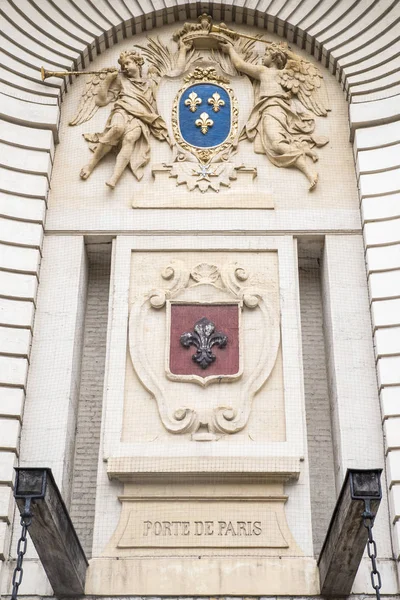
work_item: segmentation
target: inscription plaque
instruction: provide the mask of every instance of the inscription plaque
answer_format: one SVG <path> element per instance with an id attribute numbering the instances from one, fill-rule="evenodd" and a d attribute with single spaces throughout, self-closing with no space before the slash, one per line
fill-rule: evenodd
<path id="1" fill-rule="evenodd" d="M 215 535 L 222 536 L 245 536 L 260 535 L 262 532 L 261 521 L 170 521 L 143 521 L 143 537 L 152 536 L 187 536 L 192 534 L 196 536 L 211 536 Z"/>
<path id="2" fill-rule="evenodd" d="M 151 547 L 249 547 L 288 548 L 289 544 L 284 535 L 285 527 L 279 510 L 273 503 L 265 502 L 226 503 L 223 507 L 214 502 L 206 508 L 201 504 L 189 501 L 179 504 L 169 504 L 168 506 L 153 502 L 132 502 L 126 524 L 118 542 L 118 548 Z"/>

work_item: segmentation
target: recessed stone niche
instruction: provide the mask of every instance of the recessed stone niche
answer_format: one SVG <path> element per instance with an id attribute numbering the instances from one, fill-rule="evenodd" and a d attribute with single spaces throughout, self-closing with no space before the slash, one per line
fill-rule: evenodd
<path id="1" fill-rule="evenodd" d="M 115 506 L 117 488 L 120 511 L 110 514 L 113 525 L 97 520 L 95 536 L 99 550 L 89 566 L 86 593 L 98 595 L 213 595 L 318 594 L 318 576 L 312 549 L 311 526 L 299 532 L 297 514 L 310 515 L 308 481 L 304 445 L 301 353 L 295 247 L 291 238 L 268 238 L 261 249 L 247 250 L 243 240 L 235 250 L 220 249 L 206 252 L 182 247 L 176 238 L 168 251 L 141 248 L 130 238 L 119 240 L 115 252 L 111 330 L 109 336 L 107 384 L 103 447 L 108 478 L 119 487 L 102 488 L 98 514 L 106 514 L 106 506 Z"/>

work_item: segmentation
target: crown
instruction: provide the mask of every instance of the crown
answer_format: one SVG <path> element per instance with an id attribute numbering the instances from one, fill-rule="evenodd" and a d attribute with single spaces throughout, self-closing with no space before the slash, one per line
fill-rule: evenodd
<path id="1" fill-rule="evenodd" d="M 198 19 L 198 23 L 185 23 L 182 28 L 173 35 L 173 40 L 178 43 L 182 41 L 191 41 L 195 47 L 199 49 L 214 48 L 218 47 L 218 42 L 234 42 L 238 37 L 236 33 L 228 29 L 226 25 L 222 22 L 218 28 L 217 34 L 214 29 L 211 35 L 212 25 L 212 20 L 211 16 L 204 13 Z"/>

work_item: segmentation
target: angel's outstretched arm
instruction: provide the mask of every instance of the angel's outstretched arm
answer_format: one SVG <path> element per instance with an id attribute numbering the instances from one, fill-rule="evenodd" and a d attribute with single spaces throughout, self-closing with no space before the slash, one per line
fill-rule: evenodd
<path id="1" fill-rule="evenodd" d="M 259 65 L 255 65 L 247 62 L 242 59 L 237 53 L 231 44 L 227 43 L 221 43 L 220 41 L 220 46 L 223 52 L 229 54 L 233 64 L 237 70 L 246 74 L 255 79 L 259 80 L 262 72 L 262 67 Z"/>
<path id="2" fill-rule="evenodd" d="M 118 75 L 118 71 L 115 70 L 108 73 L 102 82 L 100 83 L 97 95 L 95 101 L 97 106 L 101 107 L 107 105 L 112 99 L 109 94 L 110 87 L 115 81 Z"/>
<path id="3" fill-rule="evenodd" d="M 171 76 L 178 76 L 182 74 L 186 70 L 187 64 L 187 53 L 191 50 L 193 45 L 191 41 L 184 41 L 180 41 L 178 56 L 175 69 L 174 69 L 168 74 Z"/>

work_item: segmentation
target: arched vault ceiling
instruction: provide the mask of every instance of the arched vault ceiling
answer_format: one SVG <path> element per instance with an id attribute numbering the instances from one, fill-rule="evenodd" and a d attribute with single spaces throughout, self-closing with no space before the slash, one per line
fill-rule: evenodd
<path id="1" fill-rule="evenodd" d="M 85 69 L 95 57 L 118 42 L 137 33 L 179 21 L 193 20 L 203 12 L 211 14 L 215 21 L 254 26 L 261 32 L 274 32 L 309 52 L 336 76 L 350 104 L 349 114 L 360 197 L 379 389 L 386 443 L 394 553 L 400 559 L 400 536 L 399 431 L 400 351 L 399 347 L 400 315 L 400 0 L 220 0 L 213 2 L 186 0 L 0 0 L 0 325 L 7 334 L 0 339 L 0 420 L 5 416 L 9 440 L 3 448 L 10 464 L 8 479 L 2 479 L 3 487 L 12 495 L 14 458 L 17 454 L 30 357 L 31 340 L 36 303 L 47 200 L 60 118 L 60 102 L 68 82 L 55 77 L 41 82 L 39 66 L 52 70 Z M 9 527 L 5 520 L 0 535 L 0 556 L 9 556 Z M 84 240 L 77 237 L 73 241 L 75 252 Z"/>
<path id="2" fill-rule="evenodd" d="M 272 31 L 305 49 L 337 76 L 352 104 L 388 99 L 400 93 L 400 9 L 399 0 L 225 0 L 220 3 L 168 0 L 0 0 L 2 23 L 1 31 L 2 45 L 1 91 L 6 96 L 43 105 L 56 106 L 65 84 L 58 78 L 41 83 L 38 68 L 41 64 L 51 70 L 86 68 L 95 56 L 123 38 L 173 22 L 193 19 L 203 12 L 208 12 L 218 21 L 252 25 L 262 30 Z M 18 120 L 18 115 L 9 114 L 8 120 Z"/>

